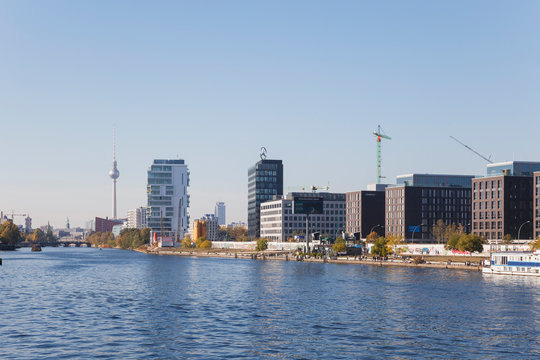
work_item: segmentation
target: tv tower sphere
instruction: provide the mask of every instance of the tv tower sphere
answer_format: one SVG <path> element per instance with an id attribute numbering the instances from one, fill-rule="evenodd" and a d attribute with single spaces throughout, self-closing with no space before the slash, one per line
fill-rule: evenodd
<path id="1" fill-rule="evenodd" d="M 114 160 L 112 170 L 109 171 L 109 176 L 110 178 L 115 180 L 118 179 L 120 174 L 117 168 L 116 160 L 115 162 Z"/>

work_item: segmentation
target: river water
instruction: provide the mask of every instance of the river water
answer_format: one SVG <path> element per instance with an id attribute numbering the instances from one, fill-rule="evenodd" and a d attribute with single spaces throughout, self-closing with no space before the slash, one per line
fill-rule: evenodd
<path id="1" fill-rule="evenodd" d="M 33 253 L 26 249 L 0 253 L 3 263 L 0 267 L 0 359 L 81 359 L 156 359 L 213 358 L 362 359 L 390 358 L 399 359 L 421 358 L 500 359 L 531 359 L 540 357 L 540 278 L 488 276 L 475 272 L 444 270 L 233 259 L 194 258 L 150 255 L 113 249 L 69 248 L 43 248 L 42 253 Z"/>

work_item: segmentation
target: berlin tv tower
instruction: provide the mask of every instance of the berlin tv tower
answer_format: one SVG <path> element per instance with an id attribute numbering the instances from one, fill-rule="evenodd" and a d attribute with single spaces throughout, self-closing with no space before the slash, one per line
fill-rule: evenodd
<path id="1" fill-rule="evenodd" d="M 116 133 L 114 128 L 113 133 L 113 161 L 112 168 L 109 172 L 109 176 L 113 181 L 113 191 L 112 196 L 113 194 L 112 205 L 112 215 L 113 219 L 117 219 L 116 198 L 116 181 L 118 178 L 120 174 L 117 168 L 116 153 Z"/>

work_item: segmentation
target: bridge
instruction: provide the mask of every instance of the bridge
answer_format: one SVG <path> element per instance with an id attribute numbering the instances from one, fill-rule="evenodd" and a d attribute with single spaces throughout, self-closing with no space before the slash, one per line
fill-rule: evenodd
<path id="1" fill-rule="evenodd" d="M 41 242 L 38 244 L 42 247 L 91 247 L 91 243 L 89 242 L 64 239 L 63 240 L 59 240 L 54 242 Z M 24 247 L 31 247 L 36 243 L 30 242 L 20 242 L 17 246 Z"/>

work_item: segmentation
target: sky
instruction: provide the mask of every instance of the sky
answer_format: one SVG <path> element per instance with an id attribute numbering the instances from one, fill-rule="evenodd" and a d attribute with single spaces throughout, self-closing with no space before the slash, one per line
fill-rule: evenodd
<path id="1" fill-rule="evenodd" d="M 117 132 L 118 188 L 118 216 L 126 216 L 128 209 L 146 205 L 146 171 L 154 158 L 183 158 L 191 171 L 191 219 L 213 212 L 216 201 L 226 202 L 228 222 L 247 220 L 247 169 L 259 160 L 260 147 L 267 147 L 268 158 L 284 160 L 284 191 L 296 191 L 304 186 L 329 184 L 332 192 L 358 191 L 376 181 L 376 142 L 373 133 L 379 124 L 392 139 L 382 143 L 382 172 L 387 183 L 394 183 L 396 176 L 409 172 L 484 175 L 486 162 L 450 138 L 451 134 L 495 162 L 514 160 L 540 161 L 540 149 L 537 145 L 540 127 L 540 1 L 313 1 L 47 1 L 1 0 L 0 5 L 0 141 L 2 152 L 0 175 L 0 211 L 31 215 L 34 227 L 46 224 L 64 228 L 68 216 L 72 226 L 82 226 L 96 216 L 111 216 L 112 181 L 108 176 L 112 163 L 113 128 Z M 15 217 L 15 222 L 21 224 L 23 217 Z"/>

